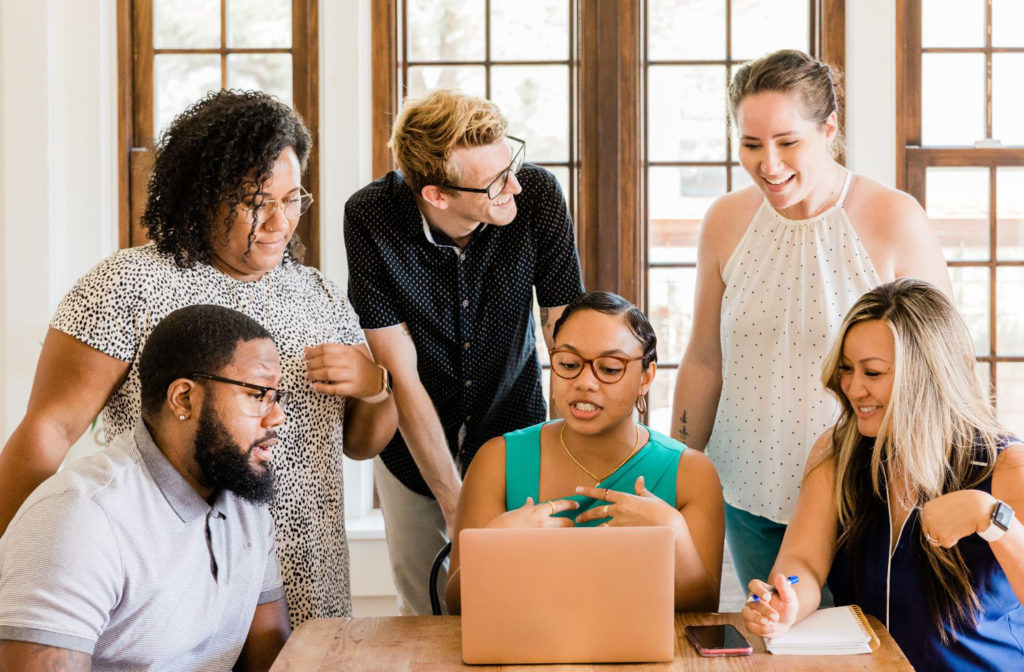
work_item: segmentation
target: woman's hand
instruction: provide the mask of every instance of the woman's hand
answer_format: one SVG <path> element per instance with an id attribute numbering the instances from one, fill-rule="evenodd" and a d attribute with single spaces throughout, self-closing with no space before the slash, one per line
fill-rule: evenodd
<path id="1" fill-rule="evenodd" d="M 758 597 L 758 601 L 747 601 L 741 611 L 747 631 L 765 637 L 779 636 L 788 631 L 796 619 L 799 609 L 797 594 L 783 573 L 777 573 L 774 578 L 775 593 L 771 590 L 772 586 L 757 579 L 748 582 L 748 592 Z"/>
<path id="2" fill-rule="evenodd" d="M 922 509 L 920 516 L 920 525 L 926 540 L 934 545 L 950 548 L 958 543 L 961 539 L 988 527 L 996 500 L 993 496 L 983 491 L 970 489 L 948 493 L 926 503 Z"/>
<path id="3" fill-rule="evenodd" d="M 635 495 L 603 488 L 584 486 L 577 487 L 576 492 L 592 498 L 609 502 L 609 504 L 592 508 L 576 517 L 577 524 L 605 518 L 611 519 L 601 524 L 605 526 L 666 526 L 675 529 L 686 525 L 679 511 L 646 489 L 643 476 L 639 476 L 635 484 Z"/>
<path id="4" fill-rule="evenodd" d="M 554 516 L 557 513 L 578 508 L 578 503 L 573 500 L 557 499 L 535 504 L 532 497 L 528 497 L 523 506 L 506 512 L 498 516 L 485 526 L 489 528 L 526 528 L 549 527 L 566 527 L 575 526 L 572 519 Z"/>
<path id="5" fill-rule="evenodd" d="M 305 347 L 305 357 L 307 365 L 307 377 L 316 391 L 323 393 L 348 397 L 363 398 L 372 397 L 381 392 L 382 382 L 381 367 L 375 363 L 367 356 L 365 346 L 361 345 L 347 345 L 336 343 L 326 343 L 321 345 Z"/>

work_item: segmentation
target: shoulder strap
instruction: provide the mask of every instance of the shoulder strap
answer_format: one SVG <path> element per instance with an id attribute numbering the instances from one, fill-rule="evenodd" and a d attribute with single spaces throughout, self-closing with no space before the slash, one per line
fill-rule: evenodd
<path id="1" fill-rule="evenodd" d="M 845 200 L 852 182 L 853 174 L 851 170 L 846 169 L 846 174 L 844 184 L 837 201 L 836 206 L 842 210 L 845 206 Z"/>
<path id="2" fill-rule="evenodd" d="M 527 497 L 533 497 L 537 503 L 539 494 L 540 446 L 540 434 L 545 422 L 530 427 L 505 434 L 506 448 L 506 510 L 511 510 L 523 506 Z"/>

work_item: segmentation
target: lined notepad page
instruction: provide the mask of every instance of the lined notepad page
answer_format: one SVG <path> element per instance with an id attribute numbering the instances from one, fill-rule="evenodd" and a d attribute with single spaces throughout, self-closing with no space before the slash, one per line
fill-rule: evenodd
<path id="1" fill-rule="evenodd" d="M 878 641 L 859 608 L 855 606 L 845 606 L 818 610 L 802 621 L 796 624 L 784 635 L 765 640 L 767 649 L 774 654 L 795 655 L 844 655 L 864 653 L 870 653 L 878 647 Z"/>

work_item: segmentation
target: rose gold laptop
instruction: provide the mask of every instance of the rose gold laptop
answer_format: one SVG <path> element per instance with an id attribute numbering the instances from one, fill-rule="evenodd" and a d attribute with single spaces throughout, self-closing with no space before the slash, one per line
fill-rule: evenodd
<path id="1" fill-rule="evenodd" d="M 607 527 L 603 528 L 471 529 L 460 532 L 463 661 L 473 664 L 582 663 L 672 661 L 674 654 L 674 548 L 672 531 L 666 527 Z"/>

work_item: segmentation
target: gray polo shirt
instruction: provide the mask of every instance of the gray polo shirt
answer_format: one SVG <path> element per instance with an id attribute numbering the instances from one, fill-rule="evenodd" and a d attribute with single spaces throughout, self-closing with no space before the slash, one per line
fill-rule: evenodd
<path id="1" fill-rule="evenodd" d="M 0 639 L 30 642 L 93 654 L 92 670 L 230 670 L 237 659 L 257 605 L 284 598 L 271 517 L 265 506 L 252 504 L 227 491 L 218 492 L 212 506 L 199 496 L 156 446 L 141 420 L 134 431 L 116 437 L 107 449 L 78 461 L 41 484 L 28 498 L 0 540 Z"/>

